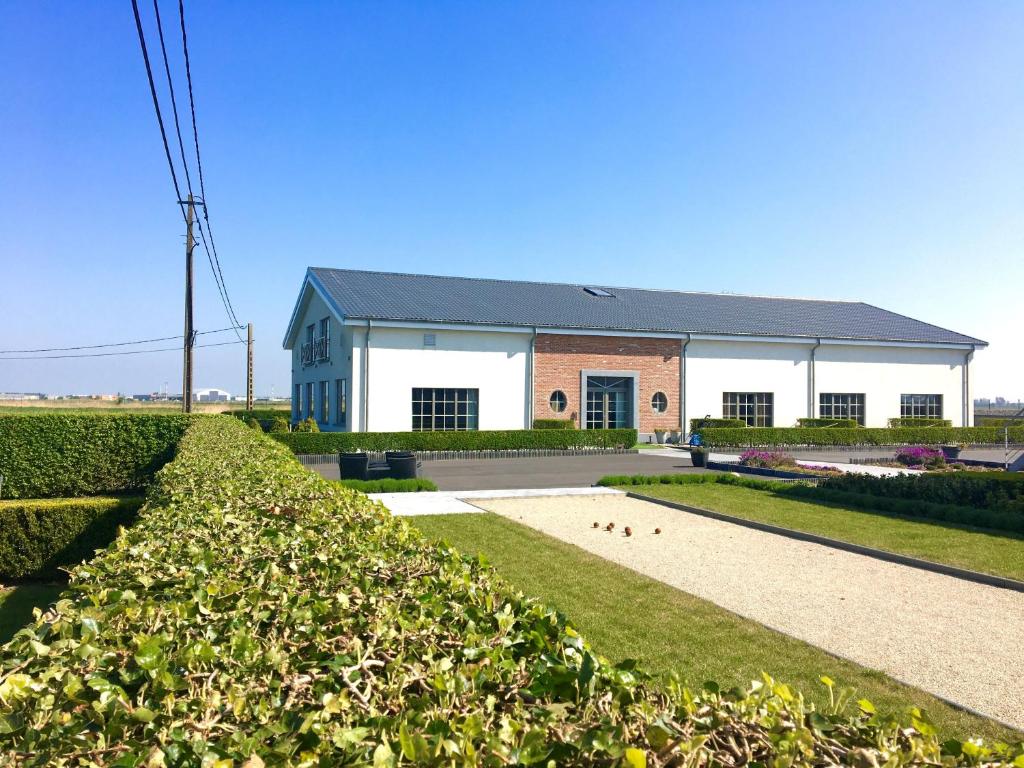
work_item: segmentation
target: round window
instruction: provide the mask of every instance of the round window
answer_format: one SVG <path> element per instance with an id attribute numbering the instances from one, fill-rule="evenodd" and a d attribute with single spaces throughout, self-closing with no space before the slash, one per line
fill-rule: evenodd
<path id="1" fill-rule="evenodd" d="M 657 413 L 664 413 L 668 407 L 668 399 L 664 392 L 656 392 L 652 397 L 651 403 L 653 411 Z"/>
<path id="2" fill-rule="evenodd" d="M 551 394 L 549 402 L 552 411 L 559 413 L 563 412 L 567 406 L 567 398 L 564 392 L 560 390 L 556 390 Z"/>

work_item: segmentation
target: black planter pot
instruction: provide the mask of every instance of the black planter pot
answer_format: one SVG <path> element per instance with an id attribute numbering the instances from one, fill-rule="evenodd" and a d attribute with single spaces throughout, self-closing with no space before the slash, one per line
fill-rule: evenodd
<path id="1" fill-rule="evenodd" d="M 955 460 L 959 458 L 962 449 L 958 446 L 953 446 L 945 445 L 940 447 L 940 449 L 944 457 L 948 460 Z"/>
<path id="2" fill-rule="evenodd" d="M 417 477 L 417 461 L 415 455 L 411 452 L 386 452 L 385 457 L 390 470 L 390 476 L 396 479 L 413 479 Z"/>
<path id="3" fill-rule="evenodd" d="M 707 453 L 702 450 L 695 450 L 690 453 L 691 460 L 694 467 L 706 467 Z"/>
<path id="4" fill-rule="evenodd" d="M 342 480 L 352 479 L 361 480 L 366 480 L 368 476 L 369 458 L 368 454 L 364 453 L 341 453 L 339 456 L 339 475 Z"/>

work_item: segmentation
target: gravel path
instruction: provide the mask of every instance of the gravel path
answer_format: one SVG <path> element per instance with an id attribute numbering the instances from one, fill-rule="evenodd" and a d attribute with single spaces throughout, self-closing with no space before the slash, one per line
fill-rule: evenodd
<path id="1" fill-rule="evenodd" d="M 529 526 L 804 641 L 1024 730 L 1024 594 L 987 586 L 684 513 L 627 497 L 605 496 L 565 498 L 502 499 L 474 500 L 473 504 Z M 602 529 L 610 520 L 617 525 L 611 534 Z M 624 527 L 631 526 L 633 537 L 624 536 Z"/>

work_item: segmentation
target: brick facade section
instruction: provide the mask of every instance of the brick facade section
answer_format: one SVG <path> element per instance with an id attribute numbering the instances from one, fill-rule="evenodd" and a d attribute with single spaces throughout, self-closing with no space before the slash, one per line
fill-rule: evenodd
<path id="1" fill-rule="evenodd" d="M 579 428 L 584 415 L 581 403 L 581 370 L 638 371 L 639 432 L 651 433 L 656 429 L 680 429 L 680 341 L 675 339 L 640 338 L 634 337 L 547 334 L 539 333 L 536 339 L 534 365 L 535 418 L 573 418 Z M 550 396 L 555 389 L 564 392 L 568 402 L 564 413 L 555 413 L 550 406 Z M 666 413 L 656 414 L 651 407 L 652 396 L 660 390 L 669 399 Z"/>

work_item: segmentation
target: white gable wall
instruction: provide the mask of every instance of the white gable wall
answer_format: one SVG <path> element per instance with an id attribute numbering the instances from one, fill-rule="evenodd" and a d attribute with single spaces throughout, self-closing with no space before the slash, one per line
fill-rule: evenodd
<path id="1" fill-rule="evenodd" d="M 479 430 L 520 429 L 527 427 L 530 335 L 525 333 L 391 328 L 375 326 L 370 329 L 368 431 L 409 431 L 412 427 L 412 389 L 416 387 L 453 388 L 475 388 L 479 390 Z M 365 330 L 357 327 L 354 339 L 354 359 L 361 356 Z M 424 333 L 434 334 L 436 346 L 431 348 L 424 346 Z"/>

